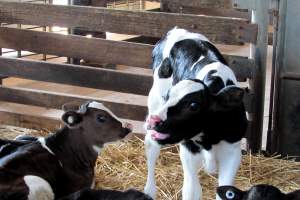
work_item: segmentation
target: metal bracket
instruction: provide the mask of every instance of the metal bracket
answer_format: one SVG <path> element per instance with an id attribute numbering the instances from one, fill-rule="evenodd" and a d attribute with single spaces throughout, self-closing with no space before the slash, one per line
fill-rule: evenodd
<path id="1" fill-rule="evenodd" d="M 257 7 L 256 7 L 258 4 L 257 0 L 232 0 L 232 4 L 233 8 L 237 9 L 241 9 L 256 10 Z"/>

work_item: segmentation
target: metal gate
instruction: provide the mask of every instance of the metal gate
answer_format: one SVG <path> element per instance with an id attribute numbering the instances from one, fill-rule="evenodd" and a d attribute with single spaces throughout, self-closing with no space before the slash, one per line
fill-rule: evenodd
<path id="1" fill-rule="evenodd" d="M 271 121 L 268 133 L 268 139 L 267 150 L 272 153 L 276 152 L 283 155 L 298 156 L 300 155 L 300 59 L 300 21 L 299 23 L 300 15 L 300 1 L 286 0 L 276 0 L 279 10 L 278 14 L 279 24 L 277 32 L 276 42 L 274 46 L 275 53 L 273 67 L 274 65 L 274 85 L 272 94 L 273 100 L 271 107 L 272 114 L 270 119 Z"/>

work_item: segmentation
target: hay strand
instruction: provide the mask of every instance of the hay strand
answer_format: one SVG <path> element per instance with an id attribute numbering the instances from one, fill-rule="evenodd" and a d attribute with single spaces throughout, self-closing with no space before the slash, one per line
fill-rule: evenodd
<path id="1" fill-rule="evenodd" d="M 147 173 L 146 161 L 144 154 L 144 146 L 143 141 L 136 137 L 128 141 L 112 144 L 107 146 L 97 160 L 95 171 L 96 175 L 96 188 L 125 190 L 131 188 L 135 188 L 142 191 L 146 181 Z M 285 159 L 278 159 L 281 155 L 275 155 L 271 157 L 265 157 L 262 155 L 253 155 L 250 153 L 243 155 L 242 163 L 236 178 L 236 185 L 242 189 L 248 189 L 251 185 L 260 184 L 271 184 L 278 187 L 285 192 L 293 191 L 300 188 L 300 163 L 293 160 L 294 158 L 289 157 Z M 173 147 L 166 147 L 162 149 L 160 156 L 157 162 L 156 174 L 156 178 L 158 189 L 158 199 L 165 200 L 177 200 L 181 199 L 181 190 L 183 179 L 183 173 L 178 152 L 178 146 Z M 215 199 L 215 191 L 217 184 L 217 177 L 213 175 L 209 175 L 200 170 L 199 173 L 199 178 L 203 188 L 203 196 L 205 200 L 211 200 Z M 24 134 L 45 135 L 45 132 L 33 132 L 30 130 L 11 127 L 0 127 L 0 132 L 1 138 L 13 138 L 20 134 Z"/>

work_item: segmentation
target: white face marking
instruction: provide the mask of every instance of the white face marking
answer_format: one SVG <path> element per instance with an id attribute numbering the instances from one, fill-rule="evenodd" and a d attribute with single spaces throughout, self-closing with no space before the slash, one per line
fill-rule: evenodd
<path id="1" fill-rule="evenodd" d="M 194 63 L 190 69 L 192 72 L 193 69 L 199 62 L 205 58 L 203 55 L 201 55 L 198 60 Z"/>
<path id="2" fill-rule="evenodd" d="M 24 179 L 25 183 L 29 189 L 29 191 L 28 200 L 54 200 L 54 196 L 55 196 L 51 187 L 49 183 L 45 180 L 41 178 L 42 177 L 27 175 L 29 176 L 24 176 Z"/>
<path id="3" fill-rule="evenodd" d="M 97 109 L 106 111 L 110 115 L 115 119 L 123 124 L 121 125 L 124 127 L 125 127 L 124 122 L 122 122 L 123 121 L 119 118 L 110 110 L 101 103 L 94 101 L 90 103 L 89 103 L 88 107 L 91 108 L 95 108 Z"/>
<path id="4" fill-rule="evenodd" d="M 212 70 L 216 70 L 217 72 L 212 75 L 217 76 L 218 76 L 224 81 L 222 82 L 226 83 L 228 79 L 229 80 L 234 81 L 232 82 L 236 85 L 238 84 L 235 76 L 233 71 L 227 66 L 220 62 L 216 62 L 209 64 L 202 68 L 198 73 L 196 77 L 197 79 L 202 80 L 203 80 L 208 73 L 208 72 Z"/>
<path id="5" fill-rule="evenodd" d="M 164 121 L 165 119 L 166 121 L 168 108 L 173 106 L 177 104 L 182 98 L 188 94 L 198 91 L 203 90 L 204 88 L 204 86 L 200 83 L 190 80 L 183 80 L 178 83 L 170 90 L 169 97 L 168 101 L 154 114 L 158 116 Z"/>
<path id="6" fill-rule="evenodd" d="M 170 56 L 169 55 L 173 46 L 178 42 L 186 39 L 201 40 L 205 41 L 209 41 L 205 36 L 201 34 L 188 32 L 188 31 L 184 29 L 180 29 L 176 27 L 175 27 L 167 33 L 166 39 L 166 43 L 163 52 L 163 59 L 164 59 Z"/>
<path id="7" fill-rule="evenodd" d="M 41 137 L 39 137 L 38 140 L 43 148 L 45 149 L 50 153 L 54 155 L 55 155 L 53 152 L 46 144 L 45 138 Z"/>
<path id="8" fill-rule="evenodd" d="M 99 147 L 95 145 L 92 146 L 92 147 L 95 152 L 99 155 L 101 152 L 102 148 Z"/>

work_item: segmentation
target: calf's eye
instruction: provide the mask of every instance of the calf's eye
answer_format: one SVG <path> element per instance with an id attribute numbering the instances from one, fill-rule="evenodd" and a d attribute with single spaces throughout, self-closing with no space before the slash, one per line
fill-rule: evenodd
<path id="1" fill-rule="evenodd" d="M 229 190 L 226 192 L 226 198 L 229 199 L 234 199 L 235 195 L 235 193 L 233 191 Z"/>
<path id="2" fill-rule="evenodd" d="M 101 115 L 97 115 L 97 121 L 101 123 L 102 123 L 106 122 L 107 118 L 105 116 Z"/>
<path id="3" fill-rule="evenodd" d="M 191 111 L 197 111 L 198 110 L 200 106 L 199 103 L 193 102 L 191 103 L 190 103 L 189 107 Z"/>

